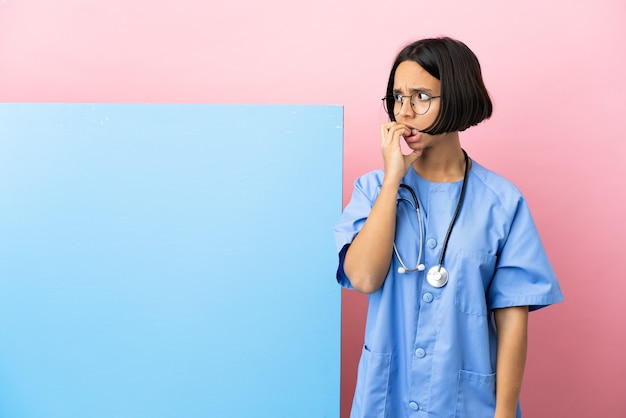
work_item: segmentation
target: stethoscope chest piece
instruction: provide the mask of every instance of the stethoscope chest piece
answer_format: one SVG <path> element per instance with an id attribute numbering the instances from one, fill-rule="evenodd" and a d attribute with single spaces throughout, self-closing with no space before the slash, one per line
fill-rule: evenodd
<path id="1" fill-rule="evenodd" d="M 430 285 L 436 288 L 440 288 L 446 285 L 448 281 L 448 271 L 441 265 L 435 265 L 428 270 L 426 277 L 427 280 Z"/>

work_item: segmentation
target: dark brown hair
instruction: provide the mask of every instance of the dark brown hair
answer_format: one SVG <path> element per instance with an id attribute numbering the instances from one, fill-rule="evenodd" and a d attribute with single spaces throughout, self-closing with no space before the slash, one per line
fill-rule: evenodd
<path id="1" fill-rule="evenodd" d="M 431 126 L 423 132 L 433 135 L 449 132 L 462 131 L 490 117 L 492 113 L 492 103 L 484 84 L 478 59 L 470 49 L 462 42 L 446 37 L 419 40 L 403 48 L 397 56 L 391 70 L 387 87 L 386 97 L 392 97 L 396 70 L 400 63 L 407 61 L 414 61 L 430 74 L 441 82 L 441 103 L 437 117 Z M 396 121 L 392 111 L 388 113 L 390 120 Z M 388 106 L 389 110 L 394 106 Z"/>

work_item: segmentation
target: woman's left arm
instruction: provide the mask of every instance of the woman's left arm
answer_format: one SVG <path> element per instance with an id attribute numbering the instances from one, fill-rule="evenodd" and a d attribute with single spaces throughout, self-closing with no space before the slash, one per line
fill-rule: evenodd
<path id="1" fill-rule="evenodd" d="M 498 352 L 496 370 L 496 409 L 494 418 L 515 418 L 517 406 L 519 399 L 526 359 L 527 349 L 528 306 L 520 306 L 496 309 L 494 311 L 498 340 Z"/>

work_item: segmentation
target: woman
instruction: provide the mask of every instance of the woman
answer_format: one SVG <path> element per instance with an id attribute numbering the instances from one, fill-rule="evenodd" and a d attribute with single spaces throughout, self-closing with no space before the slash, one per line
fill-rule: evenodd
<path id="1" fill-rule="evenodd" d="M 358 369 L 358 379 L 350 417 L 428 417 L 509 418 L 521 416 L 519 397 L 526 357 L 528 312 L 561 301 L 563 297 L 526 203 L 520 192 L 508 181 L 471 160 L 461 147 L 458 133 L 492 116 L 492 105 L 482 79 L 479 61 L 464 43 L 449 38 L 423 39 L 405 47 L 398 55 L 390 73 L 384 104 L 391 121 L 381 126 L 381 147 L 385 169 L 368 173 L 355 181 L 353 195 L 334 231 L 340 258 L 337 279 L 342 286 L 369 294 L 365 341 Z M 407 156 L 401 152 L 401 140 L 412 150 Z"/>

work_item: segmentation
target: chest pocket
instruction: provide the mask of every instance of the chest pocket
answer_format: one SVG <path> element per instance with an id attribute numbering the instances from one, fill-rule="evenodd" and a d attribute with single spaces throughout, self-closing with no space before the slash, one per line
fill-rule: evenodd
<path id="1" fill-rule="evenodd" d="M 464 250 L 457 250 L 454 254 L 450 254 L 451 258 L 450 263 L 454 265 L 452 271 L 456 271 L 455 284 L 455 298 L 454 303 L 456 308 L 461 312 L 466 314 L 486 316 L 487 312 L 486 291 L 495 272 L 496 256 L 483 253 Z"/>

